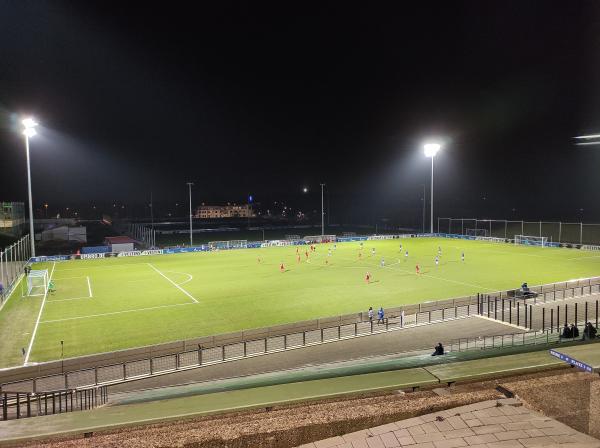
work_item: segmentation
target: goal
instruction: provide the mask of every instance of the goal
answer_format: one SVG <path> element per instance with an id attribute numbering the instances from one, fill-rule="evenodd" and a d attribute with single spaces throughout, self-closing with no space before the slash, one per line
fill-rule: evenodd
<path id="1" fill-rule="evenodd" d="M 524 245 L 537 246 L 546 247 L 548 244 L 548 237 L 539 236 L 515 235 L 514 239 L 514 243 Z"/>
<path id="2" fill-rule="evenodd" d="M 318 235 L 314 236 L 304 236 L 303 240 L 307 243 L 324 243 L 335 242 L 336 240 L 336 235 Z"/>
<path id="3" fill-rule="evenodd" d="M 48 270 L 31 270 L 27 277 L 27 296 L 44 296 L 48 289 L 49 283 Z"/>
<path id="4" fill-rule="evenodd" d="M 468 228 L 466 229 L 465 230 L 465 235 L 469 236 L 480 237 L 489 237 L 489 230 L 487 229 L 478 229 Z"/>
<path id="5" fill-rule="evenodd" d="M 221 250 L 232 249 L 247 248 L 247 240 L 232 240 L 230 241 L 213 241 L 208 243 L 209 248 L 212 250 Z"/>

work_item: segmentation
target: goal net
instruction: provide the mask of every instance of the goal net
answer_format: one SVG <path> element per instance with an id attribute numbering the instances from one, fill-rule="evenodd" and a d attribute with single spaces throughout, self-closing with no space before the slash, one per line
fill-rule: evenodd
<path id="1" fill-rule="evenodd" d="M 48 289 L 49 278 L 48 275 L 48 270 L 31 270 L 27 277 L 27 296 L 41 296 L 45 295 Z"/>
<path id="2" fill-rule="evenodd" d="M 210 249 L 213 250 L 238 249 L 239 248 L 247 248 L 247 240 L 232 240 L 230 241 L 213 241 L 208 243 Z"/>
<path id="3" fill-rule="evenodd" d="M 514 239 L 514 243 L 517 244 L 535 246 L 539 246 L 544 247 L 548 245 L 548 237 L 538 236 L 515 235 Z"/>
<path id="4" fill-rule="evenodd" d="M 489 230 L 487 229 L 479 229 L 467 228 L 466 230 L 465 228 L 465 233 L 467 236 L 482 237 L 489 237 Z"/>
<path id="5" fill-rule="evenodd" d="M 322 243 L 335 242 L 336 240 L 336 235 L 318 235 L 314 236 L 304 236 L 303 240 L 307 243 Z"/>

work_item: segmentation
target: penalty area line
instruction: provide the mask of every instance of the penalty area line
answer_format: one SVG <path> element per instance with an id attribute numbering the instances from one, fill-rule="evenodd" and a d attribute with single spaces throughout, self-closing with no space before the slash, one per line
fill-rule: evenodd
<path id="1" fill-rule="evenodd" d="M 38 327 L 40 323 L 41 316 L 46 302 L 49 286 L 49 284 L 52 279 L 54 271 L 56 264 L 54 261 L 50 275 L 48 279 L 48 285 L 46 285 L 46 288 L 42 302 L 32 334 L 31 338 L 30 343 L 27 350 L 24 362 L 24 366 L 28 364 L 29 359 L 32 348 L 35 338 Z"/>
<path id="2" fill-rule="evenodd" d="M 174 282 L 165 275 L 159 270 L 150 263 L 147 263 L 150 267 L 163 277 L 168 281 L 174 286 L 182 292 L 188 297 L 196 303 L 199 303 L 197 299 L 195 298 L 189 293 L 179 285 Z"/>
<path id="3" fill-rule="evenodd" d="M 41 320 L 40 324 L 61 322 L 73 320 L 77 320 L 91 318 L 122 314 L 129 313 L 146 311 L 167 308 L 183 306 L 194 305 L 194 303 L 184 303 L 182 304 L 163 305 L 159 306 L 151 307 L 136 309 L 119 311 L 99 314 L 83 316 L 79 316 L 67 318 L 42 321 Z"/>

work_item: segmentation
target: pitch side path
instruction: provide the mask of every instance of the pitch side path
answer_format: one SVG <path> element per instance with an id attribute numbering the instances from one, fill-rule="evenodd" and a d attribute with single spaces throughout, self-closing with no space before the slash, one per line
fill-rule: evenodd
<path id="1" fill-rule="evenodd" d="M 126 257 L 36 264 L 33 269 L 48 269 L 57 290 L 44 297 L 23 297 L 22 288 L 18 287 L 0 313 L 0 366 L 20 365 L 24 363 L 60 359 L 63 340 L 65 358 L 95 353 L 344 314 L 364 312 L 371 306 L 375 309 L 469 295 L 482 292 L 516 288 L 525 280 L 531 285 L 594 276 L 600 272 L 600 253 L 556 248 L 541 248 L 452 239 L 415 238 L 316 245 L 314 253 L 308 246 L 294 246 L 141 257 Z M 365 282 L 366 272 L 371 273 L 371 282 Z M 418 263 L 421 273 L 414 272 Z M 434 260 L 439 253 L 439 266 Z"/>

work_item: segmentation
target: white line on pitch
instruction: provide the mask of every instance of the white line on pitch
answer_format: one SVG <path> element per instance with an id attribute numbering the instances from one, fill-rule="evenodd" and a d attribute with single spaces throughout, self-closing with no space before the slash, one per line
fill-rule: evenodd
<path id="1" fill-rule="evenodd" d="M 136 309 L 120 311 L 99 314 L 83 316 L 79 316 L 67 318 L 50 320 L 40 322 L 41 324 L 46 323 L 52 323 L 83 319 L 113 315 L 154 310 L 158 309 L 174 307 L 191 305 L 195 305 L 195 303 L 185 303 L 181 304 L 164 305 L 152 307 Z"/>
<path id="2" fill-rule="evenodd" d="M 163 277 L 182 292 L 196 303 L 199 303 L 197 299 L 196 299 L 190 294 L 180 286 L 174 282 L 162 273 L 161 271 L 154 267 L 151 263 L 147 263 L 148 265 Z"/>
<path id="3" fill-rule="evenodd" d="M 48 300 L 48 303 L 51 304 L 57 302 L 67 301 L 78 300 L 82 300 L 89 299 L 92 297 L 88 296 L 84 296 L 86 297 L 81 297 L 62 299 L 52 299 Z"/>
<path id="4" fill-rule="evenodd" d="M 56 278 L 55 276 L 55 280 L 59 281 L 63 280 L 72 279 L 86 278 L 86 276 L 76 276 L 72 277 L 68 277 Z"/>
<path id="5" fill-rule="evenodd" d="M 89 297 L 92 298 L 93 296 L 91 286 L 90 279 L 88 275 L 87 278 L 86 276 L 87 280 L 87 281 L 89 293 Z"/>
<path id="6" fill-rule="evenodd" d="M 24 365 L 27 365 L 32 348 L 38 327 L 40 323 L 41 316 L 43 311 L 47 296 L 50 282 L 52 278 L 56 264 L 54 261 L 50 275 L 48 279 L 48 285 L 46 285 L 46 289 L 40 309 L 34 328 L 28 349 L 25 356 Z"/>
<path id="7" fill-rule="evenodd" d="M 187 283 L 193 280 L 193 276 L 190 274 L 182 272 L 174 271 L 164 271 L 170 273 L 174 273 L 178 274 L 185 275 L 189 278 L 188 279 L 180 283 L 178 283 L 178 285 L 182 285 Z"/>

